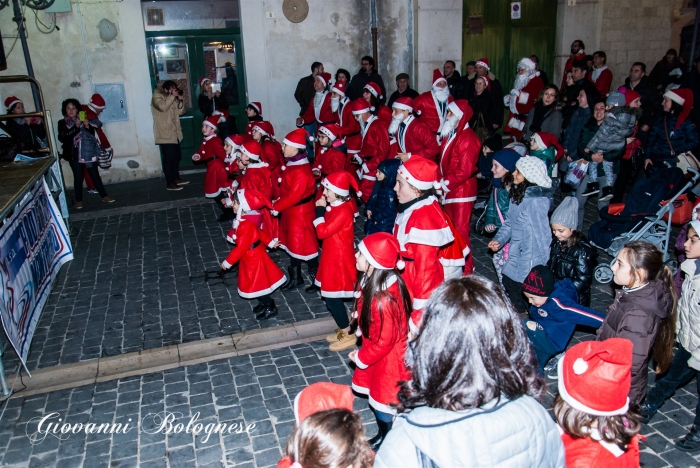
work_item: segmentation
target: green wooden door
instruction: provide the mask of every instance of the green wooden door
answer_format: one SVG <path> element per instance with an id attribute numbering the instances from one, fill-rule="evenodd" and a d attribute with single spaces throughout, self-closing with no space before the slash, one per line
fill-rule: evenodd
<path id="1" fill-rule="evenodd" d="M 183 158 L 180 165 L 185 166 L 192 165 L 191 156 L 199 147 L 202 141 L 201 131 L 203 116 L 198 107 L 197 101 L 200 90 L 198 81 L 203 77 L 209 77 L 217 88 L 228 91 L 230 119 L 235 119 L 239 130 L 244 129 L 247 122 L 245 111 L 247 103 L 243 57 L 240 32 L 236 29 L 219 29 L 215 30 L 161 31 L 146 33 L 152 89 L 165 80 L 174 80 L 184 92 L 186 112 L 180 119 L 183 135 L 181 146 Z"/>
<path id="2" fill-rule="evenodd" d="M 546 72 L 549 78 L 553 80 L 553 69 L 555 58 L 555 47 L 557 0 L 531 0 L 522 2 L 522 18 L 515 20 L 510 18 L 510 0 L 463 0 L 463 49 L 462 64 L 488 56 L 492 71 L 501 83 L 505 94 L 511 89 L 516 73 L 517 62 L 523 57 L 537 55 L 540 62 L 540 68 Z M 482 15 L 483 27 L 483 34 L 469 34 L 468 29 L 470 15 Z"/>

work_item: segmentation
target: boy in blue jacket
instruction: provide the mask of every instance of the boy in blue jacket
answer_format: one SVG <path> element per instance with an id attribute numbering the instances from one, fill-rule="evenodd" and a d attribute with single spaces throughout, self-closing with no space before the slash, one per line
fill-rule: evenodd
<path id="1" fill-rule="evenodd" d="M 578 294 L 571 280 L 567 278 L 556 283 L 552 271 L 544 265 L 534 266 L 523 283 L 523 292 L 531 305 L 528 319 L 523 320 L 528 337 L 532 344 L 538 359 L 538 372 L 543 373 L 543 369 L 549 358 L 565 350 L 568 342 L 574 332 L 576 325 L 583 325 L 598 329 L 604 321 L 605 314 L 596 310 L 577 304 Z"/>
<path id="2" fill-rule="evenodd" d="M 365 225 L 365 234 L 368 235 L 379 232 L 386 232 L 392 235 L 397 214 L 397 204 L 396 193 L 394 190 L 398 168 L 403 162 L 398 159 L 388 159 L 380 163 L 377 168 L 377 182 L 374 186 L 373 191 L 365 207 L 367 218 Z"/>

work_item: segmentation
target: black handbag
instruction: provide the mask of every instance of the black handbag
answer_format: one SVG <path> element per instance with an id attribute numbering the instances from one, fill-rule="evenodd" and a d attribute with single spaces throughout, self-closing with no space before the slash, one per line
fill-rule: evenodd
<path id="1" fill-rule="evenodd" d="M 17 139 L 11 137 L 7 135 L 0 135 L 0 161 L 8 161 L 10 162 L 14 160 L 17 154 L 22 152 L 23 148 L 22 142 Z"/>

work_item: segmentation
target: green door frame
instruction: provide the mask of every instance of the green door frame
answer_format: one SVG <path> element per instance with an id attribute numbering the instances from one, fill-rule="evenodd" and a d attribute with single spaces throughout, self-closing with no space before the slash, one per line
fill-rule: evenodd
<path id="1" fill-rule="evenodd" d="M 248 121 L 245 111 L 247 104 L 247 93 L 245 79 L 245 66 L 243 55 L 241 34 L 239 28 L 228 28 L 224 29 L 211 29 L 164 31 L 146 31 L 146 36 L 150 76 L 152 89 L 157 85 L 154 59 L 151 55 L 151 44 L 160 42 L 158 38 L 163 38 L 162 42 L 167 43 L 169 39 L 178 39 L 186 42 L 188 49 L 188 67 L 190 78 L 190 95 L 192 99 L 192 107 L 187 109 L 182 121 L 183 127 L 183 140 L 182 144 L 183 158 L 180 166 L 192 165 L 190 157 L 199 147 L 201 143 L 201 136 L 200 131 L 203 120 L 203 116 L 198 107 L 197 102 L 198 80 L 205 72 L 202 44 L 208 42 L 231 42 L 235 43 L 236 78 L 238 89 L 238 104 L 230 106 L 230 117 L 235 119 L 239 130 L 244 129 Z"/>

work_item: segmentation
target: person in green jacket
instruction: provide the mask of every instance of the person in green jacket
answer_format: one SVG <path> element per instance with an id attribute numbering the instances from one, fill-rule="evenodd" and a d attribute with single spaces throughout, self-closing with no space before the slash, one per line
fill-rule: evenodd
<path id="1" fill-rule="evenodd" d="M 492 169 L 493 175 L 492 183 L 493 185 L 493 192 L 487 203 L 485 217 L 485 230 L 489 233 L 495 233 L 501 226 L 509 207 L 510 201 L 509 192 L 513 182 L 513 178 L 512 173 L 515 169 L 516 163 L 521 156 L 515 151 L 511 149 L 503 149 L 494 153 Z M 507 246 L 493 254 L 493 263 L 500 282 L 502 279 L 501 271 L 508 257 L 508 250 Z"/>

